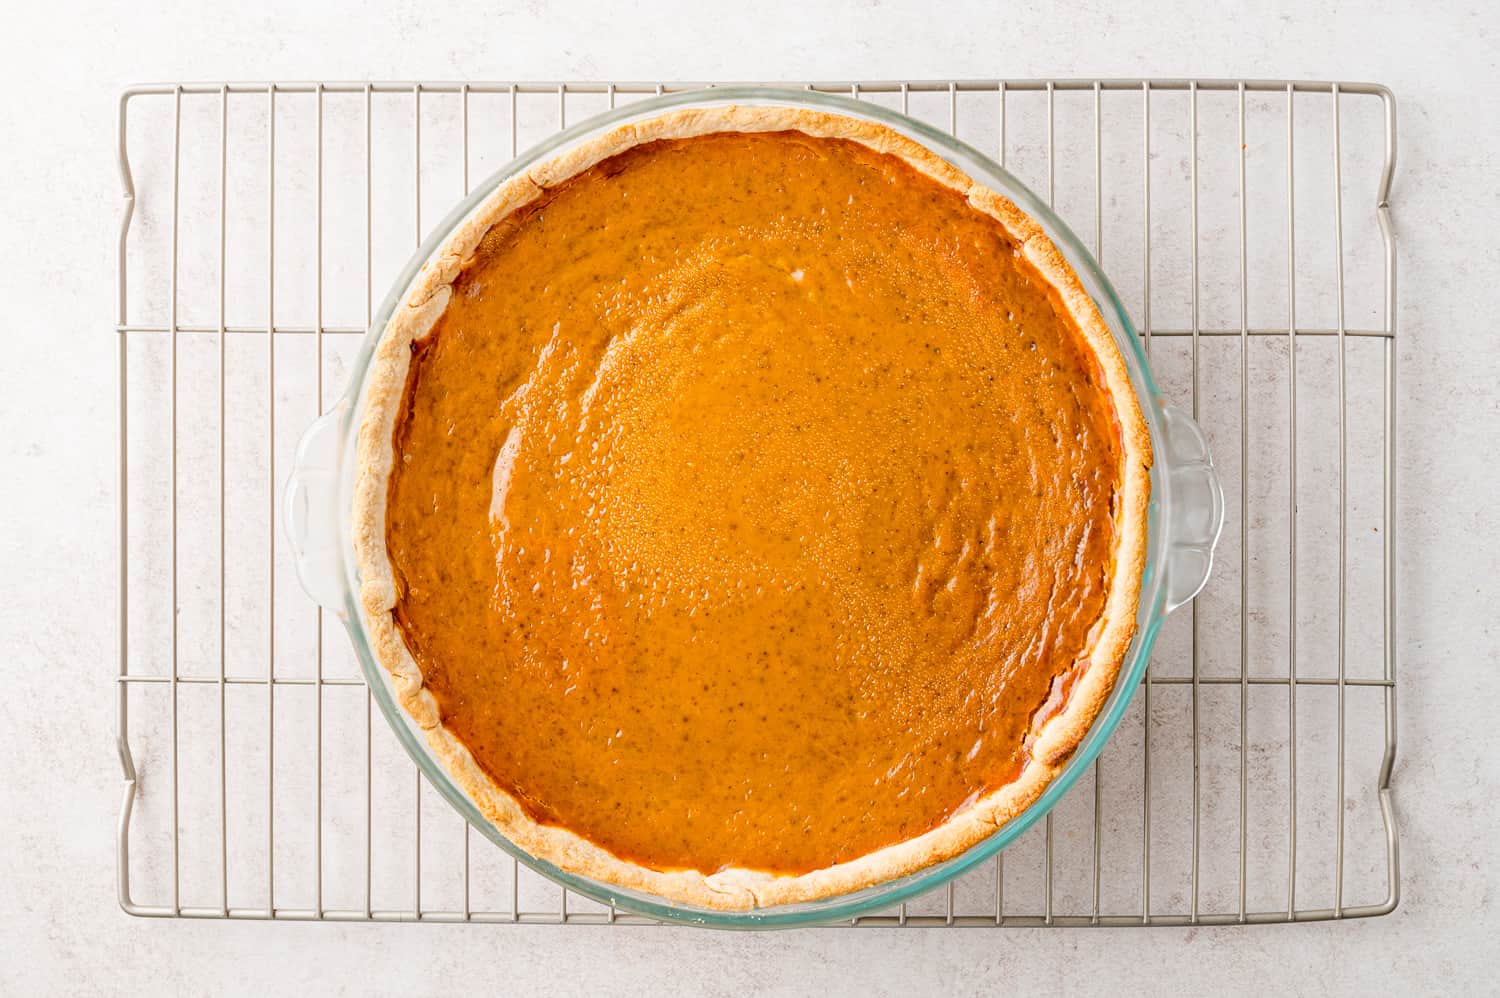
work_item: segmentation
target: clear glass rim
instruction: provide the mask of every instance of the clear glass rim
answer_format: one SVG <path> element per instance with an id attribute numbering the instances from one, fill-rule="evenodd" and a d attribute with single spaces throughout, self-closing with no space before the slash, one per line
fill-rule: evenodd
<path id="1" fill-rule="evenodd" d="M 1001 852 L 1047 814 L 1089 768 L 1119 724 L 1141 680 L 1165 613 L 1166 529 L 1172 499 L 1160 395 L 1134 327 L 1116 292 L 1089 251 L 1044 201 L 992 159 L 952 135 L 879 105 L 830 94 L 771 87 L 737 86 L 685 91 L 633 102 L 559 131 L 526 151 L 479 184 L 432 231 L 399 274 L 371 324 L 351 369 L 350 383 L 340 403 L 339 501 L 345 624 L 369 686 L 386 719 L 427 779 L 469 823 L 514 858 L 569 890 L 619 909 L 666 921 L 722 928 L 765 929 L 845 921 L 897 905 L 958 877 Z M 624 123 L 684 108 L 730 104 L 808 108 L 879 122 L 915 140 L 984 185 L 1011 199 L 1038 222 L 1072 266 L 1098 307 L 1121 350 L 1151 437 L 1155 459 L 1152 466 L 1147 551 L 1137 615 L 1137 630 L 1110 695 L 1078 749 L 1033 804 L 965 852 L 901 878 L 826 899 L 745 911 L 721 911 L 678 903 L 571 873 L 530 855 L 511 843 L 453 782 L 429 752 L 424 738 L 395 699 L 387 672 L 373 657 L 355 594 L 360 590 L 349 525 L 355 471 L 354 452 L 370 358 L 393 312 L 423 264 L 454 229 L 503 181 L 564 149 Z"/>

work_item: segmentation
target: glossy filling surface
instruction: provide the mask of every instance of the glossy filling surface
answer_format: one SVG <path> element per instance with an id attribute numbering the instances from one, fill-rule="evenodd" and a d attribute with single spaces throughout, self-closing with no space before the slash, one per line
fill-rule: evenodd
<path id="1" fill-rule="evenodd" d="M 1034 722 L 1058 711 L 1088 651 L 1107 596 L 1121 460 L 1120 431 L 1094 359 L 1054 293 L 999 223 L 902 161 L 851 142 L 784 132 L 719 134 L 636 146 L 565 182 L 488 232 L 430 335 L 414 344 L 389 488 L 386 541 L 398 586 L 397 623 L 449 727 L 493 780 L 540 822 L 564 826 L 625 859 L 657 869 L 812 871 L 928 831 L 1021 772 Z"/>

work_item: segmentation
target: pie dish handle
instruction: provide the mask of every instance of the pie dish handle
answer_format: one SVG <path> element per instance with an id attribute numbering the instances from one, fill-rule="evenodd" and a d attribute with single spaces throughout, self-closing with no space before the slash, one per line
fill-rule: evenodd
<path id="1" fill-rule="evenodd" d="M 1206 436 L 1193 418 L 1174 405 L 1162 403 L 1162 409 L 1170 501 L 1166 512 L 1167 546 L 1165 611 L 1169 613 L 1193 599 L 1205 585 L 1212 567 L 1214 550 L 1222 530 L 1225 508 L 1223 491 L 1214 468 Z"/>
<path id="2" fill-rule="evenodd" d="M 342 576 L 337 508 L 338 470 L 338 444 L 343 408 L 342 404 L 315 420 L 298 442 L 293 469 L 284 488 L 282 507 L 283 527 L 293 553 L 299 582 L 310 597 L 326 609 L 340 615 L 344 614 L 345 588 Z"/>

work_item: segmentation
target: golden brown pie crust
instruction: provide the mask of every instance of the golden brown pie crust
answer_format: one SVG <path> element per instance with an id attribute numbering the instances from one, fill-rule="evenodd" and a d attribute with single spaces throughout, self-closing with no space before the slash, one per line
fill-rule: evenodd
<path id="1" fill-rule="evenodd" d="M 1110 692 L 1133 632 L 1144 550 L 1150 442 L 1119 351 L 1093 303 L 1062 256 L 1031 217 L 918 144 L 881 125 L 839 115 L 783 107 L 722 107 L 679 111 L 620 127 L 503 183 L 461 223 L 423 268 L 390 320 L 372 358 L 358 440 L 358 466 L 353 514 L 355 552 L 362 585 L 360 600 L 374 653 L 391 675 L 398 701 L 427 736 L 430 748 L 457 783 L 507 838 L 525 851 L 568 871 L 668 899 L 719 909 L 743 909 L 823 898 L 892 879 L 953 856 L 984 838 L 1035 800 L 1083 738 Z M 1107 598 L 1086 667 L 1076 673 L 1059 713 L 1037 718 L 1028 760 L 1017 779 L 963 809 L 932 830 L 844 862 L 793 876 L 732 867 L 707 874 L 694 870 L 655 870 L 619 857 L 566 828 L 538 822 L 478 765 L 466 747 L 441 721 L 438 705 L 411 655 L 393 615 L 398 593 L 387 544 L 387 499 L 395 453 L 393 436 L 406 389 L 413 343 L 429 334 L 447 307 L 454 283 L 488 231 L 497 223 L 540 198 L 545 191 L 630 148 L 649 142 L 719 133 L 798 131 L 817 138 L 846 139 L 897 157 L 925 175 L 966 196 L 970 205 L 1000 222 L 1021 247 L 1026 259 L 1052 286 L 1096 359 L 1119 426 L 1123 454 L 1114 516 L 1115 547 Z"/>

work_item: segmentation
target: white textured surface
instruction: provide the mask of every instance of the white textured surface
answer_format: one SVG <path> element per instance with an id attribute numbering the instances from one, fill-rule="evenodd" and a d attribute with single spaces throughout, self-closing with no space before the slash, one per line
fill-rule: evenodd
<path id="1" fill-rule="evenodd" d="M 1210 981 L 1236 990 L 1494 990 L 1500 737 L 1490 721 L 1500 647 L 1488 611 L 1500 565 L 1489 446 L 1500 428 L 1500 382 L 1489 319 L 1500 305 L 1494 176 L 1500 165 L 1493 86 L 1500 17 L 1479 5 L 1416 5 L 1386 13 L 1310 5 L 1243 19 L 1216 19 L 1194 4 L 1114 5 L 1069 15 L 1034 7 L 1003 14 L 973 3 L 960 28 L 927 5 L 844 4 L 826 18 L 770 3 L 714 15 L 702 3 L 624 11 L 619 4 L 476 6 L 459 32 L 440 4 L 402 4 L 379 16 L 366 5 L 265 5 L 233 14 L 198 5 L 137 10 L 124 20 L 108 5 L 35 7 L 7 16 L 0 209 L 9 358 L 0 365 L 0 416 L 11 429 L 1 444 L 0 635 L 10 650 L 2 735 L 11 760 L 0 787 L 0 992 L 334 990 L 416 993 L 461 981 L 471 988 L 643 992 L 666 985 L 694 991 L 987 992 L 1063 981 L 1077 990 L 1199 991 Z M 1405 902 L 1392 917 L 1359 923 L 1246 929 L 1121 931 L 808 932 L 754 937 L 658 930 L 229 924 L 129 920 L 114 905 L 113 843 L 119 783 L 113 748 L 114 572 L 113 250 L 119 190 L 111 147 L 117 88 L 140 79 L 391 78 L 831 78 L 1184 75 L 1367 79 L 1390 84 L 1400 100 L 1401 153 L 1395 199 L 1401 243 L 1399 596 L 1401 744 L 1395 781 L 1402 828 Z"/>

